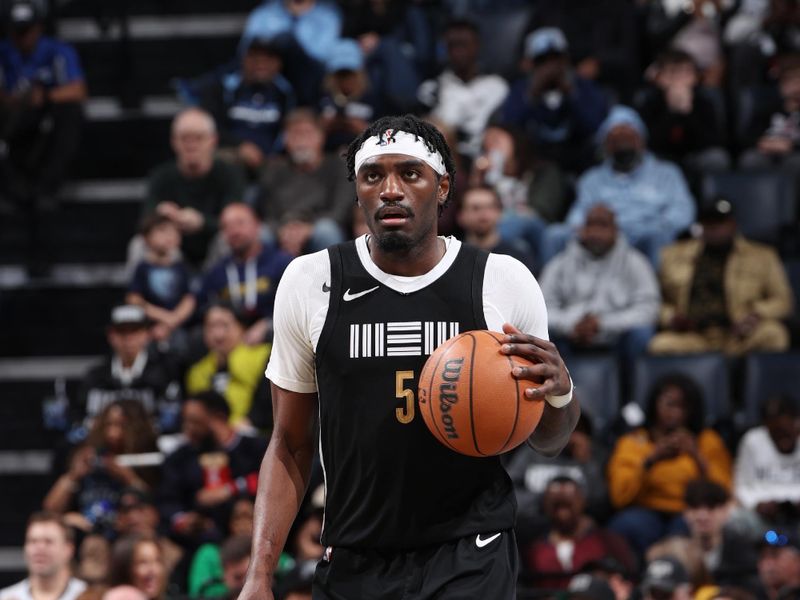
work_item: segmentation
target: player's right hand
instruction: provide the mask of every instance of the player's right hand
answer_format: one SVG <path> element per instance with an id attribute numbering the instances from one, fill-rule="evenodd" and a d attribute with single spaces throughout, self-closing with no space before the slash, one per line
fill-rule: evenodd
<path id="1" fill-rule="evenodd" d="M 238 597 L 238 600 L 274 600 L 274 596 L 271 587 L 266 578 L 257 577 L 257 578 L 248 576 L 242 589 Z"/>

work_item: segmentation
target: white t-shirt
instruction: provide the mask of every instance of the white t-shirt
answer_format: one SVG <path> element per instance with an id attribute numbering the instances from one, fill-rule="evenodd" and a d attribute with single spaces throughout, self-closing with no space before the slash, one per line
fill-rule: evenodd
<path id="1" fill-rule="evenodd" d="M 745 433 L 740 442 L 734 469 L 734 487 L 736 497 L 744 507 L 751 509 L 761 502 L 773 501 L 780 502 L 785 501 L 796 502 L 800 501 L 800 440 L 797 445 L 794 452 L 790 454 L 783 454 L 779 452 L 771 438 L 766 426 L 758 426 Z"/>
<path id="2" fill-rule="evenodd" d="M 0 590 L 0 600 L 34 600 L 31 591 L 29 579 L 25 579 L 13 585 Z M 86 590 L 87 586 L 85 582 L 75 578 L 70 578 L 64 591 L 57 600 L 74 600 L 82 593 Z"/>
<path id="3" fill-rule="evenodd" d="M 326 318 L 330 299 L 331 268 L 328 251 L 324 250 L 294 259 L 284 272 L 277 290 L 273 315 L 274 339 L 266 376 L 279 387 L 298 393 L 312 393 L 317 391 L 314 362 L 316 349 Z M 507 255 L 490 254 L 486 264 L 482 294 L 485 319 L 489 330 L 502 331 L 502 325 L 507 322 L 524 332 L 548 340 L 547 313 L 542 293 L 535 278 L 521 262 Z M 447 250 L 438 264 L 429 272 L 419 276 L 403 277 L 382 272 L 372 261 L 366 242 L 366 235 L 356 239 L 356 248 L 360 261 L 368 273 L 381 284 L 400 293 L 410 293 L 428 286 L 444 274 L 454 262 L 461 247 L 461 242 L 453 237 L 444 238 Z"/>

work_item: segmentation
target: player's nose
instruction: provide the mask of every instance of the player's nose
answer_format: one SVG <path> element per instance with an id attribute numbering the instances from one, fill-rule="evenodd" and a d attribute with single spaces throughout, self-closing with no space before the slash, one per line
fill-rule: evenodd
<path id="1" fill-rule="evenodd" d="M 380 199 L 387 202 L 390 201 L 395 201 L 403 199 L 404 195 L 401 187 L 400 179 L 397 175 L 392 173 L 385 178 L 380 192 Z"/>

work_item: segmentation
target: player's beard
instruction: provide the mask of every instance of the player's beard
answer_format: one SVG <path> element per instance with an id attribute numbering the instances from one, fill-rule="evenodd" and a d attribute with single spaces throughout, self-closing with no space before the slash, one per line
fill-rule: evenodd
<path id="1" fill-rule="evenodd" d="M 387 231 L 376 236 L 376 241 L 378 246 L 383 253 L 392 254 L 403 254 L 408 253 L 415 243 L 411 236 L 399 231 Z"/>

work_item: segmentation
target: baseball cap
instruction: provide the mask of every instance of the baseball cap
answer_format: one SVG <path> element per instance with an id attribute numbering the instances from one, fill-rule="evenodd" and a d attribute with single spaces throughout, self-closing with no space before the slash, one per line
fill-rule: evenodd
<path id="1" fill-rule="evenodd" d="M 544 55 L 553 53 L 562 54 L 567 52 L 568 48 L 568 43 L 564 34 L 560 29 L 553 27 L 544 27 L 531 32 L 525 39 L 524 52 L 526 58 L 535 59 Z"/>
<path id="2" fill-rule="evenodd" d="M 127 304 L 115 306 L 111 312 L 109 326 L 114 328 L 123 327 L 128 328 L 145 327 L 149 325 L 150 321 L 142 307 L 137 305 Z"/>
<path id="3" fill-rule="evenodd" d="M 615 596 L 612 589 L 606 581 L 599 577 L 592 576 L 587 573 L 582 573 L 573 577 L 568 587 L 568 598 L 576 600 L 615 600 Z"/>
<path id="4" fill-rule="evenodd" d="M 712 202 L 701 207 L 698 214 L 697 220 L 700 222 L 715 222 L 726 220 L 733 217 L 733 208 L 731 203 L 725 198 L 719 197 Z"/>
<path id="5" fill-rule="evenodd" d="M 326 68 L 327 72 L 331 73 L 344 70 L 357 71 L 362 69 L 364 64 L 364 59 L 362 51 L 360 47 L 356 41 L 351 39 L 342 39 L 336 43 L 326 61 Z"/>
<path id="6" fill-rule="evenodd" d="M 16 28 L 21 28 L 42 20 L 41 7 L 35 0 L 13 0 L 9 7 L 9 19 L 11 24 Z"/>
<path id="7" fill-rule="evenodd" d="M 641 587 L 645 590 L 673 591 L 683 584 L 689 583 L 689 576 L 684 566 L 675 558 L 670 556 L 667 556 L 651 561 L 647 566 Z"/>

